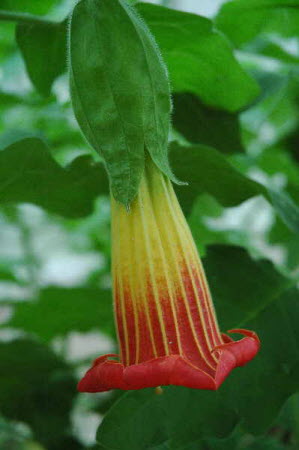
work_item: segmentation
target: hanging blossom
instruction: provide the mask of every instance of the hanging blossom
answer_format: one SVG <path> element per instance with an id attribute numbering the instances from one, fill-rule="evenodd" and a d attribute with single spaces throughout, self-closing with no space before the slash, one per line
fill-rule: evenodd
<path id="1" fill-rule="evenodd" d="M 110 354 L 98 357 L 78 385 L 79 392 L 99 392 L 117 388 L 126 390 L 167 385 L 180 385 L 192 388 L 216 390 L 234 367 L 242 366 L 252 359 L 259 350 L 259 340 L 254 332 L 241 329 L 229 331 L 245 335 L 241 340 L 235 341 L 220 332 L 206 277 L 190 231 L 179 204 L 170 180 L 161 173 L 154 163 L 148 160 L 137 197 L 133 202 L 129 211 L 121 204 L 112 199 L 112 258 L 114 293 L 114 307 L 120 355 Z"/>

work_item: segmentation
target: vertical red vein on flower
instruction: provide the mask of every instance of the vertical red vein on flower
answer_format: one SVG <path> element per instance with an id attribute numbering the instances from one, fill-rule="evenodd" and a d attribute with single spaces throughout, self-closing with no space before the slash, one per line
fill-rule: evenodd
<path id="1" fill-rule="evenodd" d="M 128 264 L 128 276 L 127 280 L 128 288 L 127 294 L 130 299 L 132 306 L 134 318 L 135 339 L 131 341 L 134 343 L 130 360 L 128 364 L 136 364 L 139 362 L 140 352 L 140 332 L 139 328 L 138 305 L 138 295 L 136 283 L 136 277 L 134 277 L 134 270 L 133 270 L 136 266 L 137 261 L 135 259 L 134 240 L 129 237 L 134 235 L 134 218 L 132 214 L 129 217 L 129 221 L 128 237 L 130 260 L 130 264 Z M 135 357 L 134 354 L 134 349 L 135 351 Z"/>
<path id="2" fill-rule="evenodd" d="M 119 245 L 116 241 L 112 241 L 112 256 L 114 263 L 112 266 L 113 279 L 114 299 L 114 308 L 116 312 L 116 325 L 117 333 L 119 338 L 120 346 L 120 355 L 125 364 L 128 364 L 129 360 L 129 336 L 127 324 L 126 319 L 126 310 L 124 302 L 124 290 L 122 280 L 122 274 L 120 270 L 121 264 L 119 252 Z M 117 220 L 112 223 L 112 234 L 116 235 L 116 236 L 120 234 L 120 224 Z"/>
<path id="3" fill-rule="evenodd" d="M 139 203 L 137 198 L 141 220 L 146 251 L 149 271 L 150 283 L 146 284 L 149 288 L 149 285 L 152 292 L 152 296 L 154 299 L 158 316 L 159 323 L 162 335 L 165 354 L 168 355 L 169 351 L 167 339 L 166 332 L 163 320 L 163 316 L 162 311 L 160 305 L 159 295 L 155 281 L 155 275 L 154 271 L 155 269 L 154 264 L 154 260 L 151 248 L 149 244 L 149 237 L 150 233 L 147 221 L 144 216 L 144 206 L 140 200 Z M 141 185 L 140 189 L 142 189 L 142 181 Z"/>
<path id="4" fill-rule="evenodd" d="M 159 252 L 159 256 L 161 259 L 162 271 L 164 276 L 160 284 L 158 283 L 161 301 L 162 308 L 166 309 L 166 303 L 169 302 L 170 306 L 170 314 L 166 312 L 164 315 L 164 320 L 168 321 L 168 326 L 165 327 L 168 330 L 167 339 L 171 354 L 175 352 L 181 352 L 182 350 L 180 339 L 180 334 L 176 312 L 174 295 L 175 293 L 175 287 L 171 282 L 169 274 L 169 269 L 167 265 L 167 259 L 165 255 L 165 249 L 162 242 L 161 229 L 157 224 L 157 212 L 155 209 L 154 198 L 150 196 L 150 191 L 147 178 L 145 181 L 146 192 L 146 196 L 150 203 L 150 211 L 152 218 L 153 231 L 156 236 L 157 246 L 156 251 Z M 160 288 L 164 285 L 164 289 Z"/>
<path id="5" fill-rule="evenodd" d="M 182 226 L 190 254 L 190 259 L 193 263 L 191 270 L 192 274 L 191 275 L 194 282 L 195 286 L 194 292 L 197 298 L 199 308 L 199 300 L 198 291 L 203 293 L 205 303 L 207 307 L 208 319 L 212 332 L 213 341 L 214 345 L 219 345 L 221 342 L 221 334 L 219 329 L 217 320 L 215 320 L 216 315 L 214 307 L 212 303 L 211 296 L 205 274 L 195 246 L 194 241 L 189 228 Z M 170 189 L 171 200 L 175 211 L 177 220 L 181 222 L 182 225 L 184 225 L 185 219 L 183 215 L 175 194 L 173 190 Z M 165 183 L 169 184 L 172 187 L 170 180 L 166 180 Z M 197 274 L 194 277 L 194 271 Z"/>
<path id="6" fill-rule="evenodd" d="M 151 344 L 152 349 L 152 353 L 151 357 L 157 357 L 158 355 L 155 340 L 155 336 L 153 330 L 151 319 L 151 315 L 149 310 L 149 306 L 147 300 L 147 296 L 146 287 L 144 284 L 142 268 L 142 264 L 140 264 L 140 256 L 137 246 L 135 246 L 134 251 L 134 260 L 135 266 L 137 270 L 137 277 L 138 291 L 140 296 L 139 315 L 142 315 L 142 309 L 144 309 L 145 314 L 145 318 L 147 325 L 149 335 L 149 339 Z M 134 215 L 134 235 L 140 232 L 139 224 L 136 219 L 136 215 Z M 142 319 L 139 320 L 140 328 L 140 333 L 145 333 Z M 141 346 L 145 340 L 146 343 L 146 336 L 143 341 L 141 337 Z M 144 258 L 143 254 L 141 258 Z"/>
<path id="7" fill-rule="evenodd" d="M 183 295 L 185 304 L 188 305 L 188 316 L 189 320 L 192 325 L 192 331 L 201 353 L 208 365 L 214 368 L 217 360 L 216 356 L 211 354 L 213 347 L 210 342 L 210 337 L 207 331 L 203 312 L 197 292 L 196 286 L 193 277 L 193 273 L 189 263 L 190 255 L 186 254 L 185 246 L 182 240 L 180 231 L 177 224 L 180 219 L 180 215 L 176 215 L 172 206 L 174 203 L 170 201 L 169 193 L 172 192 L 172 184 L 168 187 L 166 186 L 163 177 L 162 179 L 162 184 L 167 202 L 166 204 L 168 208 L 170 217 L 174 224 L 174 231 L 175 231 L 178 248 L 177 254 L 171 254 L 175 262 L 176 260 L 177 273 L 180 284 L 182 295 Z M 194 301 L 194 297 L 196 302 L 197 310 L 200 320 L 200 324 L 193 316 L 190 309 Z M 203 335 L 202 332 L 203 331 L 205 338 L 200 341 L 199 336 Z M 177 255 L 181 255 L 181 259 L 179 261 Z"/>

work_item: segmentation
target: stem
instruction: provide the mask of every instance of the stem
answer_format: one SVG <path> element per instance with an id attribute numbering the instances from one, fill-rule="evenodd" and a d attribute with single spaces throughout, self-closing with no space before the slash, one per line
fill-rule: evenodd
<path id="1" fill-rule="evenodd" d="M 163 393 L 163 388 L 161 386 L 157 386 L 155 389 L 155 394 L 158 395 L 162 395 Z"/>
<path id="2" fill-rule="evenodd" d="M 26 13 L 16 13 L 3 10 L 0 10 L 0 20 L 4 21 L 28 23 L 34 25 L 42 25 L 55 26 L 59 25 L 59 22 L 55 22 L 50 20 L 45 19 L 42 17 Z"/>

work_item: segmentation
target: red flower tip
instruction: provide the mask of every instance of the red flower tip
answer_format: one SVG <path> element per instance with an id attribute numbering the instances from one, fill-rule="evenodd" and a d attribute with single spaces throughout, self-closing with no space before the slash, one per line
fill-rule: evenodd
<path id="1" fill-rule="evenodd" d="M 229 332 L 240 333 L 247 336 L 239 341 L 233 341 L 228 337 L 229 341 L 215 347 L 212 352 L 218 352 L 218 361 L 214 371 L 205 370 L 192 362 L 186 357 L 179 355 L 173 355 L 160 357 L 126 367 L 119 362 L 108 360 L 108 357 L 117 355 L 106 355 L 96 359 L 91 367 L 78 385 L 78 390 L 82 392 L 100 392 L 116 388 L 126 390 L 133 390 L 151 387 L 170 385 L 186 386 L 187 387 L 201 389 L 216 390 L 228 375 L 235 367 L 242 366 L 251 360 L 259 350 L 260 342 L 256 334 L 252 331 L 237 329 Z"/>

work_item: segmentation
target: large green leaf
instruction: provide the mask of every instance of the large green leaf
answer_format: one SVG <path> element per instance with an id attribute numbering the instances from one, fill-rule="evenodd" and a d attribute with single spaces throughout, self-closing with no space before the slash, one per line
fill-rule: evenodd
<path id="1" fill-rule="evenodd" d="M 0 204 L 18 203 L 25 202 L 33 203 L 66 217 L 80 217 L 91 213 L 95 197 L 101 193 L 108 193 L 108 184 L 105 170 L 101 164 L 94 164 L 90 157 L 84 155 L 76 158 L 69 167 L 63 169 L 52 157 L 45 143 L 37 138 L 26 138 L 12 144 L 0 152 Z"/>
<path id="2" fill-rule="evenodd" d="M 299 4 L 297 0 L 234 0 L 226 3 L 222 6 L 216 18 L 216 24 L 219 29 L 225 33 L 236 46 L 240 46 L 252 40 L 260 33 L 271 33 L 280 34 L 286 36 L 298 36 L 299 14 Z"/>
<path id="3" fill-rule="evenodd" d="M 279 281 L 279 276 L 268 263 L 251 261 L 242 251 L 223 247 L 215 247 L 204 261 L 209 273 L 209 279 L 219 317 L 220 327 L 223 322 L 230 325 L 237 325 L 243 316 L 244 327 L 255 330 L 258 334 L 262 344 L 260 352 L 246 367 L 235 369 L 218 391 L 214 392 L 194 390 L 180 387 L 166 387 L 162 395 L 158 395 L 151 389 L 127 393 L 113 406 L 104 419 L 98 431 L 97 439 L 103 447 L 112 450 L 121 449 L 140 450 L 165 444 L 165 448 L 178 449 L 189 448 L 187 445 L 205 437 L 226 437 L 238 422 L 242 425 L 242 429 L 254 434 L 262 433 L 272 422 L 287 398 L 299 388 L 297 372 L 299 368 L 299 334 L 297 325 L 299 318 L 298 290 L 289 291 L 281 294 L 282 285 Z M 229 278 L 222 274 L 217 251 L 235 276 Z M 250 282 L 250 273 L 259 285 L 258 293 L 261 303 L 258 307 L 258 299 L 253 299 L 255 306 L 251 304 L 250 297 L 253 298 L 254 281 Z M 280 286 L 277 291 L 277 297 L 268 284 L 278 282 Z M 244 276 L 245 287 L 241 285 Z M 235 306 L 237 313 L 231 312 Z M 228 260 L 224 259 L 227 250 Z M 248 298 L 246 290 L 249 286 L 249 292 Z"/>
<path id="4" fill-rule="evenodd" d="M 93 288 L 75 288 L 71 289 L 55 288 L 49 288 L 41 291 L 38 300 L 34 301 L 17 303 L 14 308 L 14 313 L 11 319 L 3 325 L 20 329 L 36 335 L 44 341 L 48 341 L 57 336 L 64 336 L 72 331 L 85 332 L 98 329 L 111 335 L 114 334 L 113 330 L 112 295 L 110 290 L 104 290 Z"/>
<path id="5" fill-rule="evenodd" d="M 52 158 L 46 145 L 38 138 L 26 138 L 16 142 L 0 152 L 0 203 L 4 204 L 28 202 L 33 203 L 66 217 L 80 217 L 91 213 L 94 199 L 100 194 L 107 194 L 109 190 L 105 170 L 101 164 L 94 164 L 89 157 L 84 155 L 76 158 L 68 168 L 64 169 Z M 234 206 L 256 195 L 263 195 L 271 202 L 282 219 L 293 232 L 299 232 L 299 214 L 298 207 L 286 193 L 282 191 L 276 192 L 268 190 L 262 185 L 251 180 L 239 172 L 218 152 L 213 148 L 202 146 L 182 147 L 174 142 L 170 147 L 170 155 L 173 167 L 180 178 L 189 182 L 189 186 L 178 188 L 178 194 L 185 212 L 189 212 L 195 199 L 202 193 L 207 193 L 215 197 L 218 202 L 225 206 Z"/>
<path id="6" fill-rule="evenodd" d="M 70 78 L 73 106 L 78 123 L 91 146 L 103 156 L 111 182 L 112 191 L 116 199 L 128 205 L 136 194 L 144 167 L 145 149 L 149 151 L 154 161 L 167 175 L 172 177 L 168 164 L 167 148 L 170 114 L 170 97 L 167 73 L 153 38 L 145 25 L 131 7 L 121 0 L 81 0 L 73 10 L 70 28 Z"/>
<path id="7" fill-rule="evenodd" d="M 234 168 L 220 152 L 210 147 L 199 145 L 195 145 L 187 147 L 182 146 L 173 142 L 170 146 L 170 159 L 174 170 L 182 180 L 188 181 L 189 185 L 177 188 L 177 192 L 182 205 L 186 211 L 190 210 L 193 203 L 197 196 L 203 193 L 208 193 L 215 197 L 223 206 L 234 206 L 244 201 L 253 196 L 262 194 L 267 191 L 261 185 L 249 179 Z"/>
<path id="8" fill-rule="evenodd" d="M 201 146 L 201 145 L 185 147 L 173 142 L 170 146 L 170 157 L 173 168 L 180 178 L 188 182 L 189 186 L 177 188 L 177 192 L 180 200 L 185 211 L 189 212 L 194 201 L 199 194 L 207 193 L 215 197 L 218 202 L 224 206 L 234 206 L 256 195 L 262 195 L 271 202 L 279 215 L 289 228 L 295 233 L 299 233 L 299 208 L 285 191 L 275 191 L 268 189 L 263 185 L 248 178 L 232 166 L 222 154 L 211 147 Z"/>
<path id="9" fill-rule="evenodd" d="M 204 105 L 195 95 L 187 94 L 175 94 L 173 97 L 173 126 L 178 131 L 191 143 L 211 146 L 220 151 L 228 154 L 236 152 L 243 152 L 244 149 L 241 141 L 239 120 L 238 115 L 217 109 L 209 108 Z"/>
<path id="10" fill-rule="evenodd" d="M 174 10 L 151 4 L 142 3 L 137 5 L 138 10 L 151 29 L 160 47 L 169 71 L 172 88 L 175 92 L 190 92 L 198 95 L 202 102 L 210 106 L 234 112 L 246 106 L 253 101 L 259 91 L 257 84 L 242 68 L 235 58 L 231 48 L 224 36 L 215 30 L 211 21 L 203 17 L 197 15 Z"/>
<path id="11" fill-rule="evenodd" d="M 66 438 L 69 425 L 70 427 L 69 414 L 75 392 L 75 381 L 67 365 L 62 361 L 48 348 L 34 341 L 18 339 L 14 341 L 0 343 L 0 357 L 1 361 L 0 382 L 0 410 L 7 418 L 28 423 L 32 428 L 36 437 L 48 448 L 64 448 L 56 445 Z"/>
<path id="12" fill-rule="evenodd" d="M 16 37 L 18 45 L 21 51 L 26 65 L 27 71 L 33 83 L 41 94 L 47 96 L 50 94 L 52 84 L 56 77 L 65 71 L 66 67 L 66 22 L 47 24 L 32 24 L 24 22 L 20 22 L 17 26 L 16 31 Z"/>

